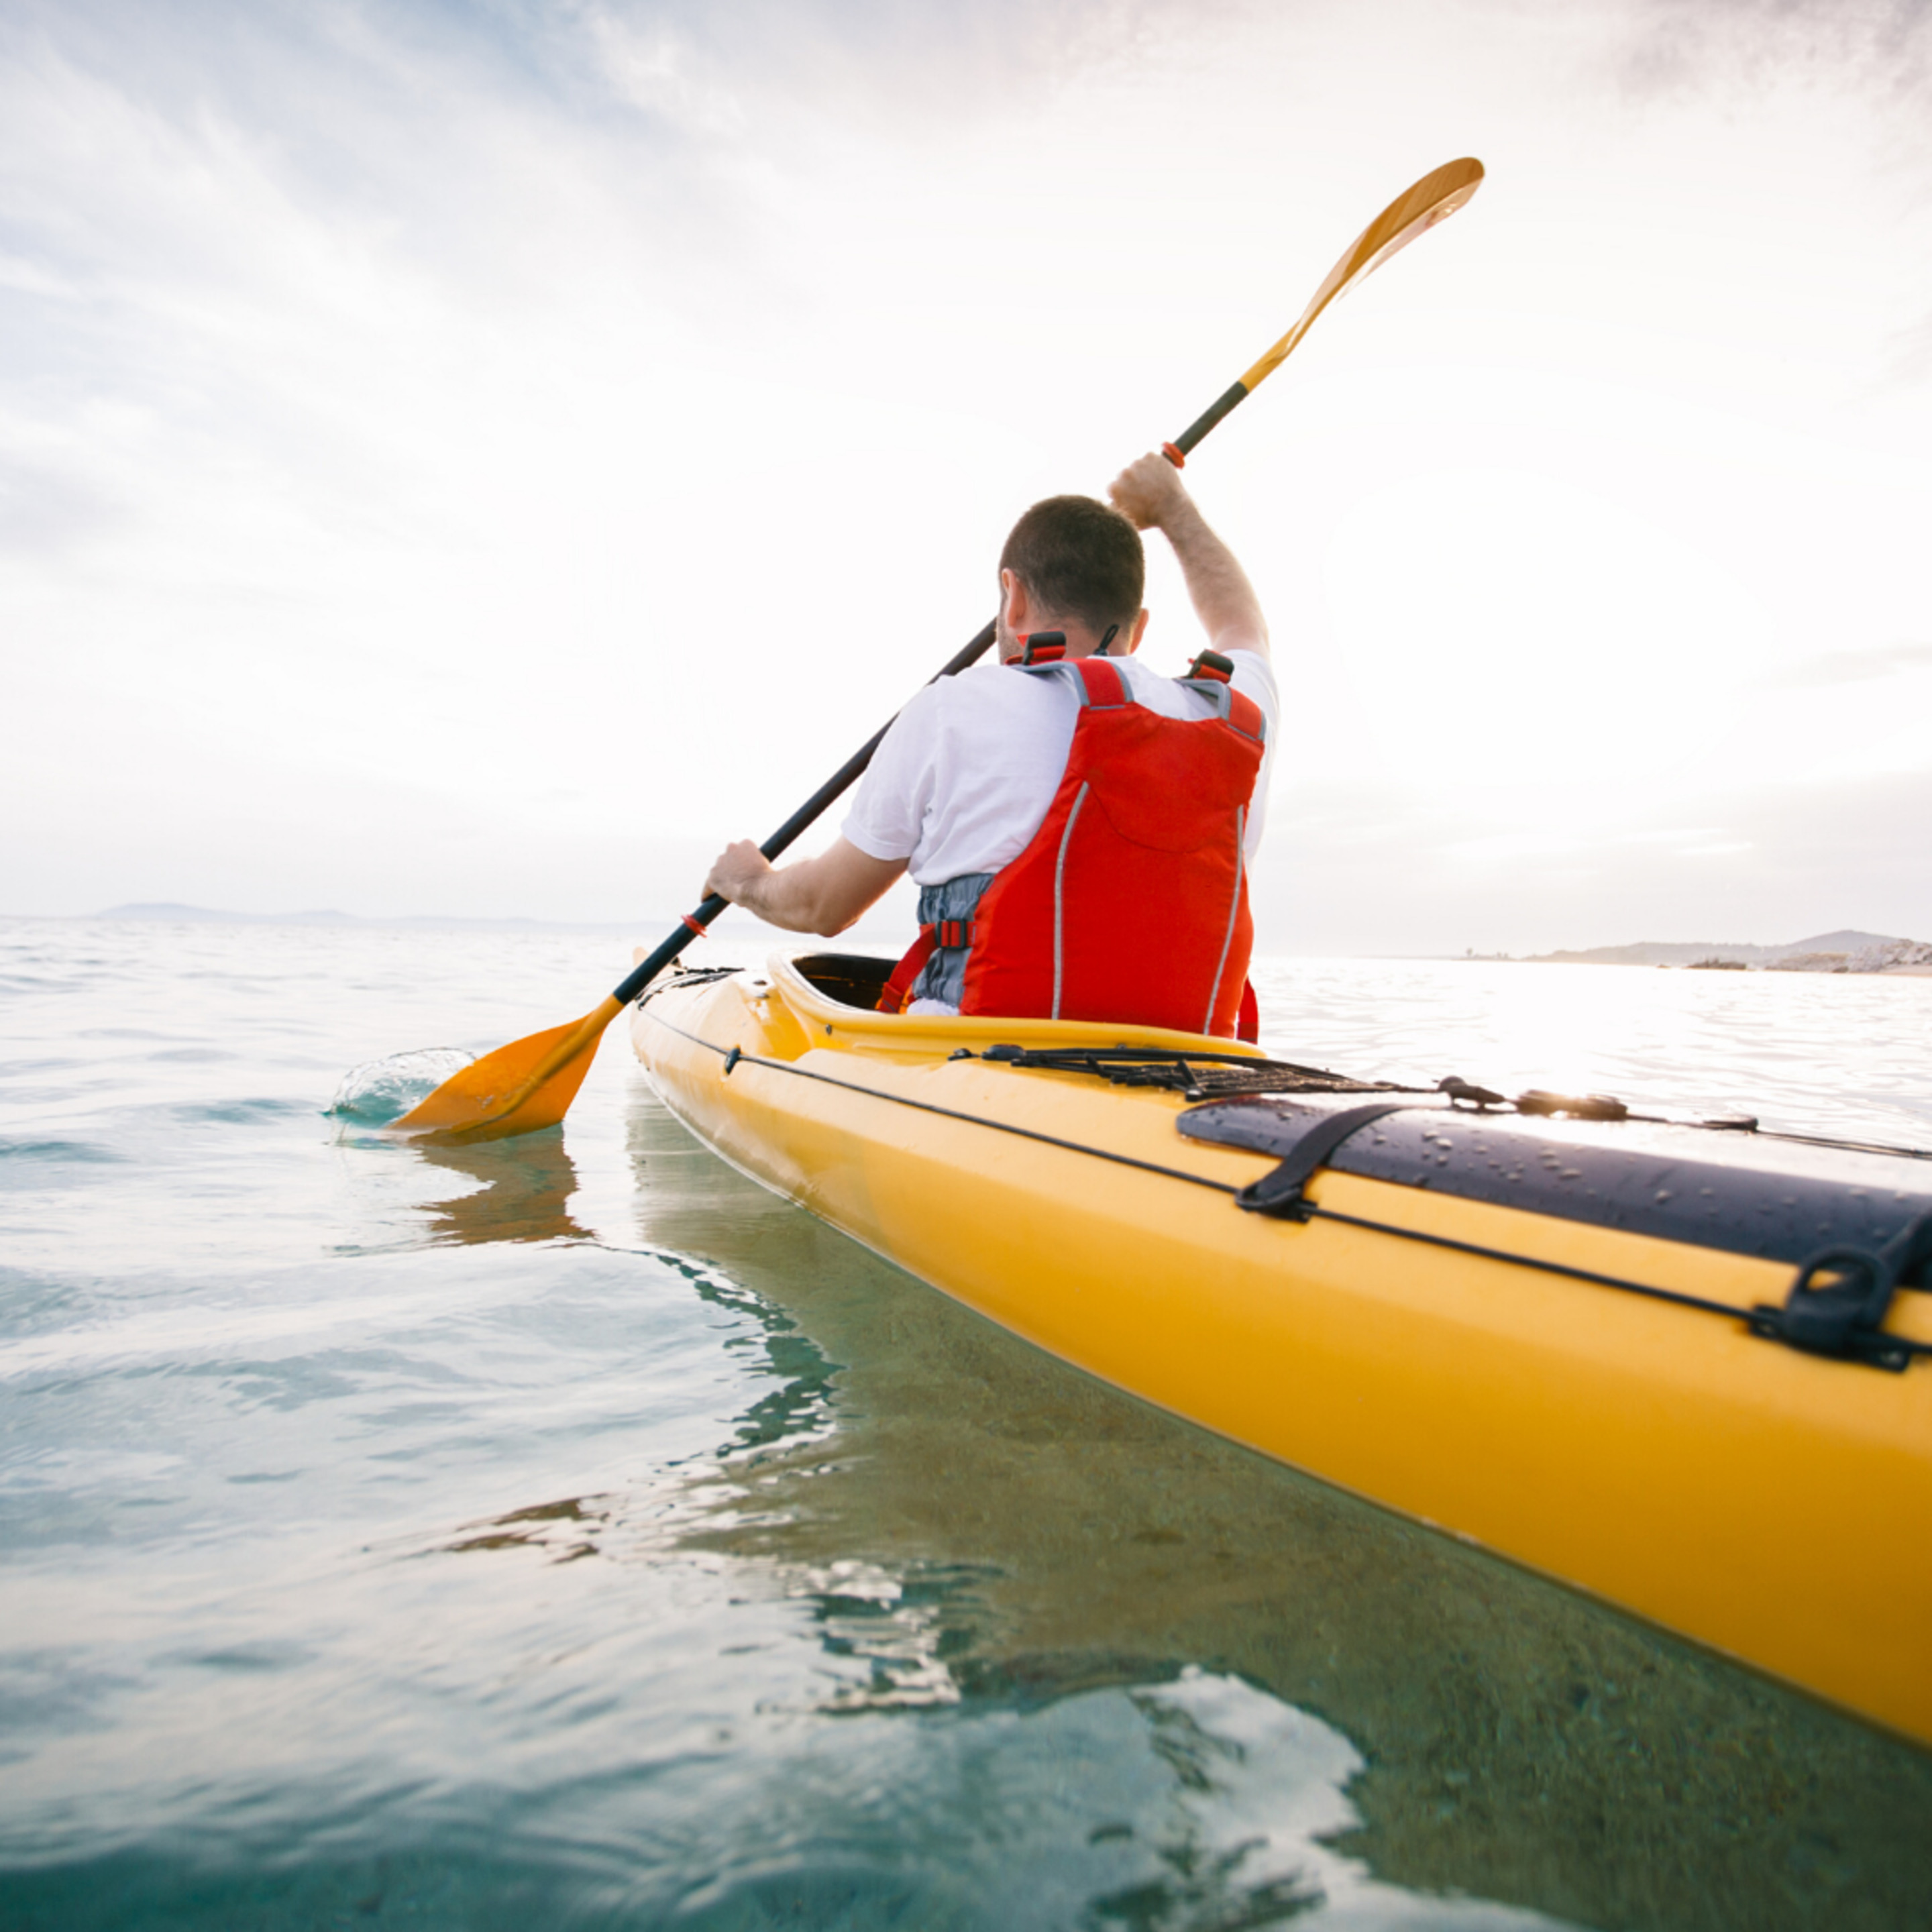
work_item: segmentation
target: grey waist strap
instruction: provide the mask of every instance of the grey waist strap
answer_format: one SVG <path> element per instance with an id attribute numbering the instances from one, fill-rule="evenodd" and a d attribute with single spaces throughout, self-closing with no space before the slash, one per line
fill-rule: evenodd
<path id="1" fill-rule="evenodd" d="M 961 875 L 935 885 L 920 888 L 917 916 L 922 927 L 952 922 L 970 922 L 981 898 L 995 877 L 992 872 Z M 914 999 L 938 1000 L 956 1007 L 961 1004 L 968 947 L 936 947 L 915 979 L 910 993 Z"/>

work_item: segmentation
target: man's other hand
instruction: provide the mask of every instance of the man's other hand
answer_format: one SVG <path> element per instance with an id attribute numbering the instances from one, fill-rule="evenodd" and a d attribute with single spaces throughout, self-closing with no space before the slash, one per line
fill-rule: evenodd
<path id="1" fill-rule="evenodd" d="M 770 874 L 773 869 L 755 842 L 745 838 L 730 844 L 714 862 L 704 883 L 704 896 L 716 896 L 734 904 L 744 904 L 748 892 L 755 892 L 756 883 Z"/>
<path id="2" fill-rule="evenodd" d="M 905 859 L 882 860 L 867 854 L 841 836 L 824 854 L 777 868 L 770 865 L 757 845 L 748 839 L 734 842 L 715 861 L 705 883 L 705 892 L 720 896 L 783 929 L 832 936 L 848 928 L 906 871 Z"/>
<path id="3" fill-rule="evenodd" d="M 1108 494 L 1114 506 L 1139 529 L 1164 528 L 1172 513 L 1192 502 L 1174 465 L 1162 454 L 1150 453 L 1130 464 L 1109 486 Z"/>

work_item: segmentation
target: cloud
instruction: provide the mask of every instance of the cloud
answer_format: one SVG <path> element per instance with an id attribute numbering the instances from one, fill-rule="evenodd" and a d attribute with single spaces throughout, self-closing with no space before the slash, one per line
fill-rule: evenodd
<path id="1" fill-rule="evenodd" d="M 1197 27 L 1233 9 L 1166 0 L 1071 0 L 1046 8 L 1027 0 L 983 0 L 970 8 L 934 4 L 934 0 L 758 0 L 724 9 L 704 0 L 596 0 L 526 10 L 524 32 L 552 49 L 560 64 L 598 75 L 620 100 L 710 132 L 746 133 L 745 88 L 788 93 L 800 103 L 870 96 L 876 104 L 939 126 L 991 110 L 1011 111 L 1010 89 L 1046 90 L 1096 64 L 1142 53 L 1171 23 L 1184 20 Z M 932 85 L 944 78 L 944 101 L 935 103 Z"/>
<path id="2" fill-rule="evenodd" d="M 1901 386 L 1923 382 L 1932 377 L 1932 314 L 1929 314 L 1900 332 L 1894 338 L 1887 375 L 1891 382 Z"/>
<path id="3" fill-rule="evenodd" d="M 1808 688 L 1862 682 L 1932 669 L 1932 644 L 1902 644 L 1828 653 L 1802 661 L 1767 682 L 1778 686 Z"/>
<path id="4" fill-rule="evenodd" d="M 1637 0 L 1615 57 L 1618 77 L 1631 96 L 1644 100 L 1693 92 L 1756 92 L 1787 82 L 1852 86 L 1880 99 L 1911 105 L 1932 86 L 1932 6 L 1925 0 Z"/>
<path id="5" fill-rule="evenodd" d="M 138 283 L 254 284 L 280 264 L 290 238 L 320 224 L 386 268 L 402 262 L 493 303 L 537 301 L 595 252 L 652 261 L 662 300 L 700 316 L 722 299 L 710 281 L 758 252 L 782 252 L 796 213 L 790 198 L 823 151 L 959 147 L 988 124 L 1051 116 L 1055 96 L 1100 68 L 1151 64 L 1175 34 L 1208 39 L 1243 0 L 1072 0 L 1048 8 L 1006 0 L 958 8 L 920 0 L 751 0 L 728 8 L 698 0 L 476 0 L 472 4 L 373 0 L 12 0 L 0 17 L 0 296 L 68 288 L 95 304 Z"/>
<path id="6" fill-rule="evenodd" d="M 1539 830 L 1526 832 L 1522 801 L 1447 785 L 1432 799 L 1394 808 L 1382 790 L 1328 787 L 1317 814 L 1296 792 L 1277 799 L 1256 877 L 1256 922 L 1263 948 L 1332 955 L 1505 950 L 1518 954 L 1650 939 L 1690 941 L 1720 938 L 1780 944 L 1805 933 L 1850 927 L 1932 939 L 1932 879 L 1924 863 L 1924 826 L 1932 821 L 1932 772 L 1918 772 L 1786 788 L 1742 788 L 1702 799 L 1694 822 L 1661 801 L 1632 824 L 1628 805 L 1553 785 L 1541 787 L 1532 807 Z"/>
<path id="7" fill-rule="evenodd" d="M 0 188 L 0 235 L 40 272 L 64 268 L 96 297 L 134 279 L 252 285 L 286 266 L 288 246 L 317 224 L 438 272 L 464 271 L 506 287 L 552 265 L 556 252 L 531 248 L 548 228 L 572 238 L 580 226 L 586 161 L 611 135 L 583 87 L 572 86 L 470 10 L 321 5 L 42 6 L 26 0 L 0 26 L 0 111 L 10 126 Z M 633 169 L 622 212 L 633 224 L 658 217 L 674 230 L 722 218 L 700 170 L 684 172 L 673 196 L 648 167 Z M 632 112 L 619 117 L 624 141 L 647 152 L 680 142 L 680 132 Z M 501 246 L 506 223 L 519 231 L 516 251 Z"/>
<path id="8" fill-rule="evenodd" d="M 0 453 L 0 555 L 14 554 L 44 562 L 127 528 L 131 514 L 128 506 L 83 476 Z"/>

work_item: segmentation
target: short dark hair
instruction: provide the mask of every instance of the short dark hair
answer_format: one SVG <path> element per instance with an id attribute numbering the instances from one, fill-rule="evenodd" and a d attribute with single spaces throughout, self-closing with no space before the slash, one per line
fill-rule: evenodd
<path id="1" fill-rule="evenodd" d="M 1139 533 L 1127 518 L 1091 497 L 1064 494 L 1037 502 L 1023 514 L 1009 535 L 1000 558 L 1000 568 L 1012 570 L 1050 616 L 1076 620 L 1098 634 L 1112 625 L 1130 631 L 1142 607 L 1145 580 L 1144 554 Z"/>

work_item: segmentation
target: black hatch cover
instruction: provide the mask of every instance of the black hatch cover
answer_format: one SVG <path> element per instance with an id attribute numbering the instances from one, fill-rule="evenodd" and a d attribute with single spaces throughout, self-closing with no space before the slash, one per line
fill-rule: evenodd
<path id="1" fill-rule="evenodd" d="M 1324 1164 L 1336 1171 L 1556 1216 L 1796 1264 L 1826 1247 L 1878 1248 L 1932 1207 L 1932 1178 L 1910 1160 L 1802 1146 L 1672 1126 L 1534 1120 L 1424 1105 L 1406 1106 L 1367 1122 L 1335 1147 Z M 1286 1157 L 1336 1108 L 1273 1094 L 1210 1102 L 1183 1111 L 1177 1125 L 1190 1138 Z"/>

